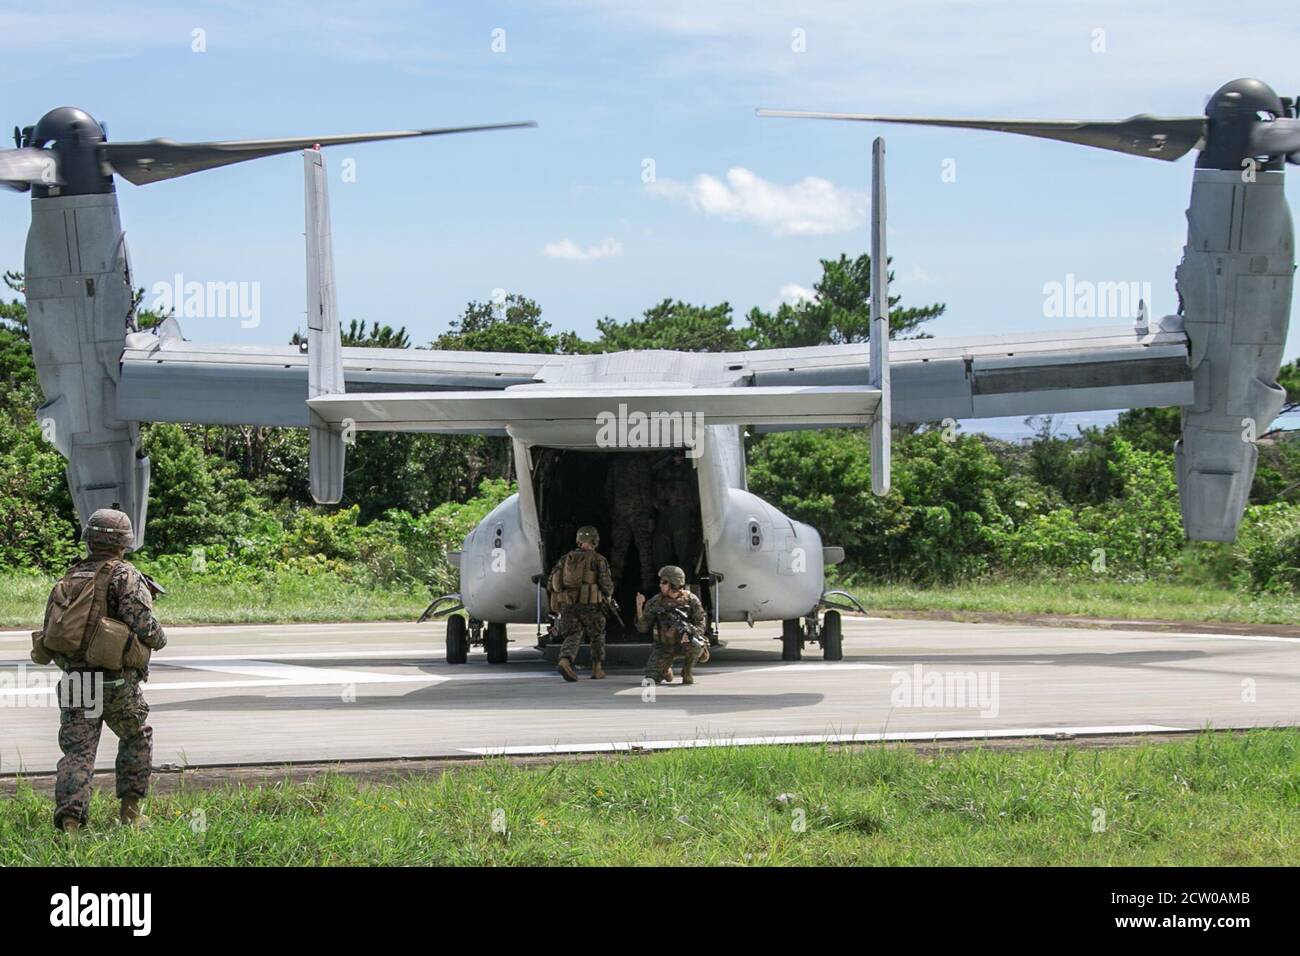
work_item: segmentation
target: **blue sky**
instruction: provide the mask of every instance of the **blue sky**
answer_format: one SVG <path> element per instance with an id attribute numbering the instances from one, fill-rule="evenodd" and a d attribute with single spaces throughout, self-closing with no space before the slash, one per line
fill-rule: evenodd
<path id="1" fill-rule="evenodd" d="M 905 303 L 945 302 L 949 310 L 929 331 L 956 335 L 1099 323 L 1044 317 L 1044 283 L 1066 280 L 1150 282 L 1157 316 L 1171 310 L 1193 159 L 1170 164 L 997 134 L 755 118 L 754 107 L 1008 117 L 1119 118 L 1135 113 L 1198 115 L 1212 90 L 1238 75 L 1259 76 L 1285 94 L 1300 92 L 1300 27 L 1291 4 L 1261 0 L 1245 8 L 1218 3 L 1052 2 L 581 2 L 443 4 L 218 2 L 195 4 L 69 0 L 52 13 L 0 9 L 1 98 L 8 124 L 28 125 L 54 105 L 81 105 L 106 123 L 112 140 L 249 138 L 534 119 L 539 129 L 341 148 L 327 151 L 341 314 L 407 326 L 417 344 L 437 336 L 467 303 L 500 288 L 537 298 L 554 327 L 590 333 L 601 316 L 632 317 L 667 295 L 706 305 L 726 300 L 741 314 L 812 286 L 820 258 L 866 251 L 870 139 L 883 132 L 889 146 L 890 248 Z M 122 212 L 140 285 L 172 279 L 260 282 L 263 318 L 257 329 L 219 319 L 187 324 L 190 339 L 282 343 L 303 324 L 302 162 L 291 154 L 140 188 L 118 181 Z M 18 195 L 0 198 L 0 266 L 20 268 L 28 217 Z M 345 157 L 356 161 L 356 182 L 338 176 Z M 193 52 L 195 30 L 202 30 L 207 52 Z M 956 181 L 941 177 L 946 160 L 955 161 Z M 646 159 L 653 160 L 655 183 L 642 181 Z"/>

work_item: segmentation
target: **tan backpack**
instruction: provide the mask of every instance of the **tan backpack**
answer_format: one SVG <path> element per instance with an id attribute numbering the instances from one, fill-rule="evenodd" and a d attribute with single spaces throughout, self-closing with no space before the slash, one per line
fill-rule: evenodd
<path id="1" fill-rule="evenodd" d="M 595 568 L 596 553 L 577 550 L 568 553 L 553 572 L 549 584 L 551 611 L 558 613 L 569 604 L 599 604 L 601 600 Z"/>
<path id="2" fill-rule="evenodd" d="M 92 578 L 76 580 L 69 574 L 57 582 L 48 600 L 42 643 L 47 651 L 67 656 L 73 656 L 79 653 L 91 635 L 92 629 L 107 612 L 107 589 L 113 571 L 119 562 L 111 560 L 101 565 Z"/>
<path id="3" fill-rule="evenodd" d="M 596 577 L 593 566 L 595 552 L 586 552 L 579 550 L 575 550 L 566 555 L 562 569 L 562 582 L 565 590 L 574 591 L 580 589 L 582 585 L 595 583 Z"/>
<path id="4" fill-rule="evenodd" d="M 81 658 L 91 667 L 114 671 L 129 669 L 145 670 L 152 652 L 131 633 L 126 624 L 107 616 L 108 600 L 107 594 L 113 571 L 122 562 L 110 560 L 104 563 L 90 579 L 75 580 L 68 574 L 55 585 L 48 602 L 45 630 L 33 635 L 33 661 L 40 664 L 49 663 L 48 655 L 51 651 L 73 659 Z"/>

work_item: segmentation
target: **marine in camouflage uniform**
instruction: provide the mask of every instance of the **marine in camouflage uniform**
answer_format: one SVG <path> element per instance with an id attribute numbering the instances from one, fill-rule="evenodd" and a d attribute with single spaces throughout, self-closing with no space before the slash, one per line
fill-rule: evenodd
<path id="1" fill-rule="evenodd" d="M 696 479 L 692 466 L 686 462 L 684 454 L 677 452 L 661 467 L 655 479 L 657 509 L 654 525 L 654 539 L 655 559 L 659 565 L 691 568 L 694 564 L 692 549 L 696 511 L 694 486 Z"/>
<path id="2" fill-rule="evenodd" d="M 577 532 L 578 547 L 558 560 L 548 580 L 548 588 L 559 611 L 557 630 L 562 639 L 557 669 L 568 682 L 577 679 L 573 666 L 584 638 L 590 642 L 593 680 L 606 677 L 603 668 L 606 623 L 605 602 L 612 597 L 614 585 L 608 561 L 595 550 L 599 540 L 596 528 L 585 526 Z M 571 559 L 577 559 L 587 568 L 586 575 L 592 578 L 585 596 L 579 588 L 563 588 L 563 569 Z"/>
<path id="3" fill-rule="evenodd" d="M 704 650 L 691 641 L 688 634 L 683 634 L 668 611 L 675 608 L 684 608 L 690 627 L 698 634 L 703 634 L 706 624 L 706 616 L 700 599 L 685 587 L 685 575 L 682 569 L 671 565 L 660 569 L 660 593 L 646 601 L 639 596 L 636 626 L 641 633 L 652 632 L 653 645 L 643 676 L 656 682 L 672 682 L 672 662 L 679 653 L 685 658 L 682 673 L 682 684 L 693 684 L 693 669 Z"/>
<path id="4" fill-rule="evenodd" d="M 122 801 L 121 818 L 125 824 L 142 820 L 137 806 L 147 796 L 152 764 L 152 729 L 147 722 L 149 709 L 139 685 L 148 679 L 148 666 L 141 670 L 107 671 L 90 667 L 79 653 L 71 657 L 51 652 L 48 656 L 72 679 L 84 681 L 83 686 L 90 686 L 95 674 L 102 674 L 104 694 L 100 716 L 92 714 L 100 707 L 71 706 L 88 702 L 60 694 L 59 745 L 64 757 L 57 763 L 54 827 L 75 832 L 87 824 L 95 765 L 103 724 L 107 724 L 119 740 L 115 769 L 117 797 Z M 83 536 L 89 547 L 89 556 L 71 567 L 64 580 L 92 579 L 107 561 L 117 562 L 108 582 L 105 616 L 124 623 L 143 644 L 155 652 L 164 648 L 168 641 L 152 610 L 152 594 L 142 574 L 124 559 L 125 550 L 134 540 L 128 516 L 107 508 L 93 513 Z M 46 622 L 51 608 L 47 603 Z"/>
<path id="5" fill-rule="evenodd" d="M 613 579 L 621 585 L 626 557 L 630 545 L 634 544 L 639 555 L 643 589 L 649 591 L 654 587 L 652 574 L 654 570 L 653 546 L 655 493 L 649 464 L 641 454 L 616 454 L 610 467 L 606 482 L 605 493 L 611 515 L 611 551 L 609 557 Z"/>

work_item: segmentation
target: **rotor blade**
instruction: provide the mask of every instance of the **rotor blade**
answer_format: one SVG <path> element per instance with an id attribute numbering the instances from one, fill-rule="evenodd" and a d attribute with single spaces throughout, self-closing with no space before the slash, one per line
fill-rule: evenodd
<path id="1" fill-rule="evenodd" d="M 21 189 L 33 184 L 42 185 L 54 185 L 60 183 L 57 158 L 55 154 L 49 151 L 28 147 L 17 149 L 0 150 L 0 183 L 16 189 Z"/>
<path id="2" fill-rule="evenodd" d="M 1117 121 L 958 119 L 947 118 L 897 117 L 865 114 L 759 109 L 758 116 L 829 119 L 961 128 L 1005 132 L 1067 142 L 1169 161 L 1176 160 L 1201 144 L 1205 134 L 1205 117 L 1157 117 L 1141 114 Z"/>
<path id="3" fill-rule="evenodd" d="M 319 146 L 340 145 L 478 131 L 534 127 L 534 121 L 460 127 L 394 131 L 363 134 L 199 143 L 183 143 L 162 139 L 140 142 L 104 143 L 103 147 L 107 160 L 116 172 L 135 185 L 142 185 L 258 158 Z"/>
<path id="4" fill-rule="evenodd" d="M 1279 118 L 1271 121 L 1258 123 L 1251 131 L 1250 144 L 1255 155 L 1279 156 L 1300 151 L 1300 119 L 1288 118 Z"/>

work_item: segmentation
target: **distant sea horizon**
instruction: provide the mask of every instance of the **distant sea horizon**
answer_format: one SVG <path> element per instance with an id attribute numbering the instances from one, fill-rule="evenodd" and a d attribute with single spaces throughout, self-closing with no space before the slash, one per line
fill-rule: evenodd
<path id="1" fill-rule="evenodd" d="M 1008 442 L 1020 442 L 1034 437 L 1038 431 L 1037 427 L 1027 424 L 1025 415 L 1007 417 L 958 420 L 958 429 L 960 433 L 979 434 Z M 1070 438 L 1078 435 L 1080 429 L 1091 427 L 1104 427 L 1114 422 L 1122 410 L 1066 413 L 1051 416 L 1053 434 L 1061 438 Z M 1291 429 L 1300 428 L 1300 411 L 1278 417 L 1272 427 Z M 1038 420 L 1044 416 L 1033 416 Z"/>

